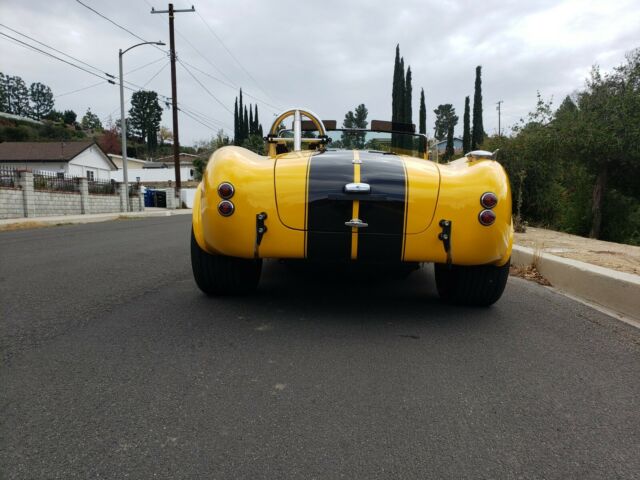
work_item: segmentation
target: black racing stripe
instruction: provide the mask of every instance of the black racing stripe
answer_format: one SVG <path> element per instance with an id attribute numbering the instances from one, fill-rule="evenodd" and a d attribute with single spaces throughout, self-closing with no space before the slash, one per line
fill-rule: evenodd
<path id="1" fill-rule="evenodd" d="M 359 218 L 364 222 L 368 223 L 368 227 L 359 231 L 358 240 L 358 259 L 368 261 L 401 261 L 404 237 L 406 190 L 406 173 L 402 159 L 395 156 L 378 154 L 361 156 L 362 161 L 361 170 L 361 181 L 370 185 L 372 194 L 386 196 L 386 202 L 361 200 L 359 210 Z"/>
<path id="2" fill-rule="evenodd" d="M 345 184 L 353 182 L 354 169 L 352 164 L 353 154 L 350 150 L 339 152 L 326 152 L 322 154 L 312 156 L 310 160 L 308 184 L 307 231 L 307 259 L 317 259 L 346 260 L 350 259 L 351 249 L 351 229 L 344 223 L 352 218 L 352 201 L 337 201 L 329 199 L 330 195 L 342 194 Z"/>

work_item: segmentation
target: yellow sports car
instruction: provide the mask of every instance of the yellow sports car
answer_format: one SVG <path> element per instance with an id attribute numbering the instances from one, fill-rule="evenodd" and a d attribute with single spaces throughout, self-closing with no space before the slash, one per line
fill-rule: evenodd
<path id="1" fill-rule="evenodd" d="M 490 152 L 476 151 L 445 165 L 427 160 L 425 135 L 415 135 L 413 126 L 373 120 L 370 130 L 335 128 L 335 121 L 323 121 L 307 109 L 290 109 L 276 118 L 265 140 L 268 155 L 262 156 L 240 147 L 230 146 L 218 149 L 209 160 L 194 200 L 191 248 L 192 268 L 196 283 L 207 294 L 220 295 L 250 292 L 258 286 L 263 258 L 390 265 L 417 266 L 425 261 L 435 263 L 435 279 L 439 295 L 449 302 L 489 306 L 502 296 L 508 276 L 513 237 L 511 193 L 507 174 Z M 293 129 L 286 129 L 283 122 L 293 116 Z"/>

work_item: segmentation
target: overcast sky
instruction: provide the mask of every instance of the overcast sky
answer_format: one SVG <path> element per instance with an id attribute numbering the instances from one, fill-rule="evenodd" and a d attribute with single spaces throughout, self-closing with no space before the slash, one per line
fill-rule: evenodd
<path id="1" fill-rule="evenodd" d="M 364 102 L 369 110 L 369 119 L 390 119 L 393 64 L 396 43 L 413 74 L 414 123 L 417 119 L 420 87 L 426 91 L 429 135 L 433 134 L 433 109 L 442 103 L 453 103 L 460 118 L 456 133 L 461 135 L 464 96 L 473 94 L 475 65 L 482 65 L 484 123 L 487 133 L 497 132 L 496 101 L 503 100 L 502 126 L 511 126 L 535 106 L 536 91 L 558 104 L 564 96 L 582 87 L 592 65 L 597 62 L 605 71 L 623 62 L 625 52 L 640 46 L 640 0 L 565 0 L 515 1 L 333 0 L 318 2 L 298 0 L 211 0 L 175 2 L 176 9 L 195 5 L 197 13 L 176 14 L 176 53 L 210 94 L 178 64 L 178 101 L 209 126 L 207 128 L 181 113 L 180 120 L 181 143 L 186 145 L 210 137 L 219 126 L 232 133 L 234 100 L 239 86 L 259 100 L 260 120 L 266 130 L 278 108 L 305 106 L 326 119 L 342 120 L 346 111 Z M 0 23 L 116 76 L 118 72 L 118 51 L 141 41 L 72 0 L 0 0 Z M 89 107 L 105 122 L 108 117 L 119 118 L 119 88 L 106 82 L 76 93 L 64 94 L 99 83 L 100 79 L 58 61 L 26 49 L 0 35 L 0 72 L 21 76 L 27 84 L 38 81 L 49 85 L 57 96 L 55 109 L 74 109 L 80 118 Z M 151 6 L 165 10 L 168 4 L 150 0 L 81 0 L 144 39 L 168 42 L 168 15 L 150 15 Z M 125 73 L 157 60 L 151 65 L 125 75 L 126 80 L 170 96 L 170 72 L 166 53 L 145 45 L 124 55 Z M 171 127 L 171 110 L 164 110 L 162 124 Z M 0 32 L 34 43 L 1 26 Z M 232 88 L 210 77 L 220 78 Z M 227 110 L 210 95 L 217 97 Z"/>

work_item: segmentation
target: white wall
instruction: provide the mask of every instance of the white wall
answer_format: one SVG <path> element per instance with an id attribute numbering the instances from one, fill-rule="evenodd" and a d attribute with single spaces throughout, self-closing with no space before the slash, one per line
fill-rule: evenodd
<path id="1" fill-rule="evenodd" d="M 180 191 L 181 202 L 185 204 L 187 208 L 193 208 L 193 204 L 195 196 L 196 190 L 196 188 L 182 188 Z"/>
<path id="2" fill-rule="evenodd" d="M 151 169 L 128 169 L 128 182 L 136 182 L 139 176 L 141 183 L 148 182 L 158 182 L 175 181 L 175 173 L 174 168 L 155 168 Z M 192 169 L 187 167 L 181 167 L 180 172 L 181 180 L 193 180 Z M 111 179 L 112 179 L 118 182 L 123 182 L 123 170 L 118 170 L 116 171 L 110 171 Z"/>
<path id="3" fill-rule="evenodd" d="M 90 170 L 94 172 L 94 178 L 97 180 L 110 180 L 111 165 L 107 159 L 97 147 L 93 145 L 78 155 L 68 163 L 68 173 L 73 176 L 86 177 L 87 170 Z"/>

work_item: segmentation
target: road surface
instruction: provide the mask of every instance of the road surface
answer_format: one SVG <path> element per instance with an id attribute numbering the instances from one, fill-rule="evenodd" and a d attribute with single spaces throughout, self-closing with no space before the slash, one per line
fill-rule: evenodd
<path id="1" fill-rule="evenodd" d="M 294 272 L 274 261 L 266 264 L 259 292 L 252 297 L 208 298 L 195 289 L 189 266 L 189 217 L 178 216 L 0 233 L 0 351 L 0 478 L 48 479 L 97 478 L 351 478 L 526 478 L 565 479 L 640 478 L 640 331 L 538 285 L 511 277 L 502 300 L 490 309 L 462 308 L 439 303 L 429 268 L 425 268 L 400 281 L 365 275 L 321 275 L 306 271 Z"/>

